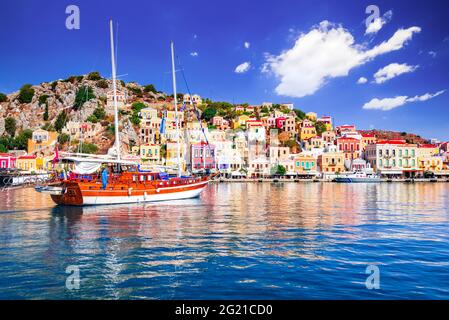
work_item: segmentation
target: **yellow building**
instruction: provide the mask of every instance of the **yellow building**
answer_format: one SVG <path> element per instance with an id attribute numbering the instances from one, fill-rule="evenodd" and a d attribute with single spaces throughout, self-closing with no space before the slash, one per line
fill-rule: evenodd
<path id="1" fill-rule="evenodd" d="M 139 152 L 142 162 L 146 162 L 157 163 L 161 160 L 160 154 L 160 148 L 162 148 L 158 145 L 152 144 L 145 144 L 140 146 Z"/>
<path id="2" fill-rule="evenodd" d="M 295 166 L 294 171 L 299 174 L 316 174 L 317 168 L 317 159 L 310 154 L 299 154 L 298 156 L 294 158 L 294 162 Z"/>
<path id="3" fill-rule="evenodd" d="M 310 112 L 306 113 L 306 118 L 312 121 L 316 121 L 317 119 L 317 113 L 313 112 Z"/>
<path id="4" fill-rule="evenodd" d="M 439 147 L 434 145 L 428 144 L 424 145 L 418 145 L 417 154 L 418 157 L 430 157 L 435 156 L 439 154 Z"/>
<path id="5" fill-rule="evenodd" d="M 428 171 L 432 172 L 436 172 L 444 170 L 443 169 L 443 157 L 433 156 L 419 156 L 418 159 L 418 168 L 424 172 Z"/>
<path id="6" fill-rule="evenodd" d="M 168 166 L 177 167 L 178 163 L 177 154 L 178 147 L 176 142 L 167 142 L 166 147 L 166 156 L 165 158 L 166 162 L 166 166 Z M 181 142 L 180 147 L 180 162 L 182 170 L 185 171 L 186 169 L 186 163 L 185 159 L 186 149 L 186 144 Z"/>
<path id="7" fill-rule="evenodd" d="M 321 170 L 321 172 L 326 173 L 340 173 L 345 171 L 344 163 L 345 157 L 346 156 L 342 153 L 338 152 L 327 152 L 329 153 L 324 153 L 318 157 L 318 164 Z"/>
<path id="8" fill-rule="evenodd" d="M 242 126 L 246 126 L 246 121 L 247 121 L 251 119 L 248 115 L 239 115 L 235 120 L 233 125 L 233 129 L 238 129 L 242 127 Z"/>
<path id="9" fill-rule="evenodd" d="M 40 129 L 33 132 L 32 138 L 28 140 L 28 145 L 27 150 L 29 154 L 49 154 L 54 153 L 54 147 L 57 141 L 58 135 L 56 132 L 51 132 L 44 130 Z"/>
<path id="10" fill-rule="evenodd" d="M 303 141 L 307 140 L 316 136 L 317 134 L 314 124 L 310 120 L 306 119 L 304 119 L 301 124 L 299 129 L 300 139 L 302 141 Z"/>
<path id="11" fill-rule="evenodd" d="M 25 155 L 17 158 L 16 163 L 16 168 L 22 171 L 32 172 L 33 171 L 37 171 L 37 163 L 36 158 L 38 158 L 34 155 Z"/>

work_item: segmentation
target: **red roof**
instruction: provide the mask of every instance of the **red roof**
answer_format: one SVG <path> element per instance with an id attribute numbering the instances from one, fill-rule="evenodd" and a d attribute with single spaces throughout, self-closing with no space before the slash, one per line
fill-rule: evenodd
<path id="1" fill-rule="evenodd" d="M 375 138 L 376 137 L 375 134 L 362 134 L 362 137 L 368 137 L 366 138 L 370 137 Z"/>
<path id="2" fill-rule="evenodd" d="M 381 140 L 383 141 L 378 141 L 377 144 L 387 144 L 404 145 L 408 143 L 404 140 Z"/>
<path id="3" fill-rule="evenodd" d="M 340 137 L 336 139 L 339 140 L 355 140 L 360 141 L 358 139 L 351 137 Z"/>
<path id="4" fill-rule="evenodd" d="M 34 159 L 38 158 L 34 155 L 25 155 L 23 156 L 19 156 L 18 160 L 19 159 Z"/>
<path id="5" fill-rule="evenodd" d="M 437 146 L 432 144 L 422 144 L 417 147 L 421 148 L 437 148 Z"/>

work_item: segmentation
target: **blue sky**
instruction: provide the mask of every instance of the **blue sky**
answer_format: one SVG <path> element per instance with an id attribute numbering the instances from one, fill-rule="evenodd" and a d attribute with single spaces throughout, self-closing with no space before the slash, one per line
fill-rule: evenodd
<path id="1" fill-rule="evenodd" d="M 362 129 L 375 128 L 414 132 L 429 138 L 449 139 L 449 91 L 441 92 L 449 89 L 449 4 L 444 1 L 252 1 L 145 1 L 129 0 L 125 2 L 73 0 L 69 1 L 51 1 L 12 0 L 0 2 L 0 92 L 13 92 L 25 83 L 38 83 L 97 70 L 106 76 L 110 76 L 108 21 L 111 17 L 118 25 L 118 72 L 125 81 L 136 81 L 142 84 L 153 83 L 160 90 L 171 93 L 169 41 L 174 39 L 177 52 L 193 92 L 212 99 L 257 104 L 265 101 L 280 102 L 292 102 L 300 109 L 334 116 L 337 124 L 353 123 Z M 378 32 L 366 34 L 365 9 L 370 3 L 379 6 L 383 24 Z M 375 72 L 394 63 L 414 70 L 400 74 L 393 72 L 390 80 L 375 84 Z M 80 6 L 81 30 L 65 29 L 66 7 L 71 4 Z M 396 49 L 374 54 L 370 50 L 392 39 L 400 28 L 408 33 Z M 235 73 L 236 66 L 246 62 L 251 65 L 245 73 Z M 363 84 L 356 84 L 362 76 L 368 81 Z M 186 91 L 185 87 L 179 80 L 179 91 Z M 370 102 L 371 109 L 363 109 Z"/>

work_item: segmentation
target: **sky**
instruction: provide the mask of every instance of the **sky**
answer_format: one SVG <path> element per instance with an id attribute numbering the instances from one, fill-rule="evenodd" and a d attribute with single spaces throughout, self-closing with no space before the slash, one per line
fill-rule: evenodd
<path id="1" fill-rule="evenodd" d="M 0 5 L 0 92 L 9 93 L 17 90 L 25 83 L 38 84 L 98 70 L 104 77 L 110 77 L 109 19 L 113 19 L 117 35 L 117 73 L 125 82 L 136 81 L 142 84 L 154 84 L 158 90 L 171 93 L 170 41 L 175 41 L 178 69 L 183 69 L 191 92 L 216 101 L 256 104 L 264 102 L 284 103 L 290 102 L 303 111 L 333 116 L 336 124 L 354 124 L 360 129 L 380 129 L 413 132 L 428 138 L 449 139 L 449 3 L 445 1 L 372 1 L 240 0 L 141 1 L 71 0 L 1 0 Z M 80 10 L 80 29 L 66 29 L 66 7 L 75 4 Z M 187 92 L 186 85 L 178 72 L 178 92 Z M 378 16 L 376 11 L 365 11 L 369 5 L 374 5 L 379 9 Z"/>

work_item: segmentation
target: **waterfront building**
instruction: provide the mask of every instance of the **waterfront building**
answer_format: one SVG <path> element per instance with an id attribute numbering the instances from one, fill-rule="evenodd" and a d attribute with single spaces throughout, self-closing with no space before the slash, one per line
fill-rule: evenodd
<path id="1" fill-rule="evenodd" d="M 269 161 L 266 157 L 260 157 L 258 158 L 250 159 L 248 163 L 247 172 L 247 176 L 251 177 L 252 178 L 258 178 L 268 176 L 272 175 L 271 174 L 271 170 L 272 166 Z"/>
<path id="2" fill-rule="evenodd" d="M 444 166 L 443 167 L 444 161 L 444 157 L 440 156 L 431 156 L 426 155 L 422 156 L 418 156 L 418 169 L 424 173 L 429 172 L 435 173 L 440 172 L 443 170 Z"/>
<path id="3" fill-rule="evenodd" d="M 361 153 L 361 143 L 359 139 L 344 136 L 344 137 L 337 138 L 337 148 L 339 151 L 344 153 L 345 157 L 345 159 L 351 160 L 359 158 Z"/>
<path id="4" fill-rule="evenodd" d="M 345 170 L 344 164 L 345 156 L 343 153 L 339 152 L 326 152 L 318 156 L 318 161 L 319 171 L 320 169 L 323 174 L 331 174 L 331 175 L 344 172 Z"/>
<path id="5" fill-rule="evenodd" d="M 107 92 L 107 101 L 105 110 L 108 115 L 113 115 L 114 113 L 114 94 L 113 90 L 111 90 Z M 117 96 L 116 94 L 117 100 L 117 108 L 119 109 L 125 107 L 126 101 L 126 95 L 123 91 L 117 90 Z"/>
<path id="6" fill-rule="evenodd" d="M 191 147 L 190 159 L 190 163 L 192 170 L 215 169 L 215 146 L 204 142 L 199 142 L 201 143 L 192 144 Z"/>
<path id="7" fill-rule="evenodd" d="M 322 137 L 317 135 L 309 139 L 304 142 L 304 148 L 306 151 L 310 151 L 313 149 L 320 149 L 324 148 L 325 143 Z"/>
<path id="8" fill-rule="evenodd" d="M 332 117 L 330 116 L 323 116 L 319 118 L 317 118 L 316 122 L 318 123 L 322 123 L 326 126 L 326 130 L 329 131 L 333 130 L 333 126 Z"/>
<path id="9" fill-rule="evenodd" d="M 375 144 L 377 141 L 377 137 L 373 134 L 361 134 L 362 138 L 361 139 L 361 147 L 362 151 L 364 151 L 366 150 L 366 146 L 371 144 Z"/>
<path id="10" fill-rule="evenodd" d="M 185 140 L 189 143 L 198 143 L 207 139 L 210 139 L 210 136 L 208 127 L 207 123 L 201 121 L 195 120 L 194 121 L 190 121 L 186 123 L 186 127 L 185 134 L 186 138 Z M 218 130 L 213 130 L 216 131 Z"/>
<path id="11" fill-rule="evenodd" d="M 178 149 L 178 145 L 176 142 L 168 141 L 166 144 L 166 150 L 165 163 L 167 167 L 171 167 L 174 168 L 178 166 L 178 159 L 177 155 Z M 179 161 L 182 171 L 185 171 L 187 166 L 186 156 L 187 152 L 187 148 L 185 143 L 180 143 L 180 157 Z"/>
<path id="12" fill-rule="evenodd" d="M 304 119 L 301 124 L 300 127 L 299 133 L 299 137 L 301 141 L 304 141 L 316 136 L 317 135 L 315 126 L 314 126 L 313 122 L 307 119 Z"/>
<path id="13" fill-rule="evenodd" d="M 306 118 L 312 121 L 316 121 L 318 116 L 317 113 L 313 112 L 310 112 L 306 113 Z"/>
<path id="14" fill-rule="evenodd" d="M 439 155 L 440 151 L 439 147 L 437 145 L 429 144 L 421 144 L 423 145 L 418 145 L 417 153 L 418 157 L 430 157 L 434 156 Z"/>
<path id="15" fill-rule="evenodd" d="M 414 176 L 419 170 L 417 160 L 417 145 L 408 143 L 404 140 L 383 140 L 373 144 L 367 145 L 365 153 L 365 158 L 370 164 L 372 168 L 383 175 L 398 176 L 404 175 L 409 176 Z"/>
<path id="16" fill-rule="evenodd" d="M 270 163 L 272 164 L 288 160 L 290 156 L 290 148 L 288 147 L 270 146 L 269 149 L 269 155 Z"/>
<path id="17" fill-rule="evenodd" d="M 46 155 L 50 154 L 54 152 L 54 147 L 57 141 L 58 135 L 56 132 L 52 132 L 41 129 L 33 131 L 32 137 L 28 142 L 27 150 L 29 154 L 39 154 Z"/>
<path id="18" fill-rule="evenodd" d="M 216 116 L 212 118 L 212 125 L 216 127 L 217 129 L 221 130 L 225 130 L 229 128 L 229 121 L 220 116 Z"/>
<path id="19" fill-rule="evenodd" d="M 139 147 L 139 152 L 140 158 L 143 163 L 147 163 L 149 162 L 153 164 L 159 164 L 161 159 L 160 151 L 161 147 L 160 145 L 152 144 L 144 144 Z"/>
<path id="20" fill-rule="evenodd" d="M 324 142 L 329 144 L 333 144 L 336 139 L 336 135 L 335 131 L 331 131 L 326 131 L 321 134 L 323 135 L 321 135 Z"/>
<path id="21" fill-rule="evenodd" d="M 337 134 L 341 136 L 345 133 L 350 132 L 356 132 L 356 126 L 354 125 L 341 125 L 336 127 Z"/>
<path id="22" fill-rule="evenodd" d="M 22 155 L 24 156 L 19 156 L 16 160 L 16 168 L 22 171 L 28 172 L 32 172 L 37 171 L 37 167 L 36 160 L 37 159 L 36 155 Z"/>
<path id="23" fill-rule="evenodd" d="M 12 169 L 16 168 L 16 158 L 14 155 L 7 153 L 0 153 L 0 169 Z"/>
<path id="24" fill-rule="evenodd" d="M 286 108 L 292 111 L 294 108 L 294 104 L 289 102 L 290 103 L 283 103 L 279 104 L 282 105 L 280 106 Z"/>
<path id="25" fill-rule="evenodd" d="M 191 97 L 190 94 L 184 94 L 183 99 L 183 103 L 187 105 L 192 105 L 192 101 L 196 106 L 203 104 L 203 102 L 200 96 L 196 94 L 193 94 Z"/>
<path id="26" fill-rule="evenodd" d="M 162 120 L 158 115 L 157 109 L 152 108 L 148 107 L 141 110 L 139 114 L 141 118 L 140 127 L 140 133 L 139 137 L 142 144 L 155 144 L 160 143 L 160 128 Z"/>
<path id="27" fill-rule="evenodd" d="M 72 140 L 81 140 L 90 139 L 90 140 L 94 138 L 102 131 L 102 127 L 100 123 L 83 122 L 75 121 L 68 121 L 62 131 L 63 134 L 68 134 Z"/>
<path id="28" fill-rule="evenodd" d="M 246 127 L 246 121 L 250 120 L 251 118 L 250 116 L 246 115 L 240 115 L 239 117 L 238 115 L 234 121 L 233 125 L 233 129 L 238 129 L 244 127 Z"/>
<path id="29" fill-rule="evenodd" d="M 316 158 L 310 153 L 302 152 L 295 157 L 294 160 L 295 165 L 294 170 L 298 175 L 316 175 L 317 173 L 317 158 Z"/>

